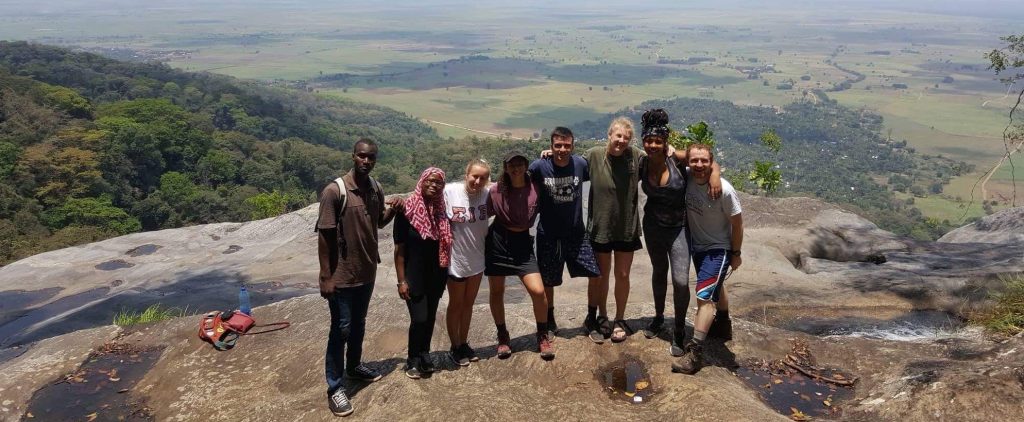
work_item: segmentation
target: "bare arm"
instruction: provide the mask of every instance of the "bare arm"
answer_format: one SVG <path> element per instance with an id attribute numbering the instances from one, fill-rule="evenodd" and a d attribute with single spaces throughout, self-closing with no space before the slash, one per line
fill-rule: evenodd
<path id="1" fill-rule="evenodd" d="M 394 263 L 397 275 L 399 296 L 404 300 L 410 300 L 409 289 L 406 279 L 404 264 L 405 260 L 404 255 L 405 247 L 404 243 L 395 244 L 394 255 Z"/>
<path id="2" fill-rule="evenodd" d="M 741 251 L 743 240 L 743 224 L 742 213 L 730 217 L 732 231 L 731 238 L 731 251 Z M 732 269 L 735 270 L 742 264 L 742 260 L 741 256 L 734 256 L 736 255 L 730 257 L 730 261 Z"/>
<path id="3" fill-rule="evenodd" d="M 318 236 L 319 278 L 320 291 L 323 297 L 328 298 L 333 295 L 333 285 L 328 283 L 338 265 L 338 244 L 337 239 L 338 233 L 335 227 L 330 229 L 318 229 Z"/>
<path id="4" fill-rule="evenodd" d="M 382 228 L 389 224 L 399 211 L 403 210 L 404 204 L 404 198 L 397 196 L 393 196 L 385 201 L 386 205 L 379 221 L 378 228 Z"/>
<path id="5" fill-rule="evenodd" d="M 721 168 L 717 162 L 712 162 L 711 166 L 712 170 L 711 174 L 709 178 L 709 196 L 713 199 L 718 199 L 721 195 L 722 190 L 721 173 Z"/>

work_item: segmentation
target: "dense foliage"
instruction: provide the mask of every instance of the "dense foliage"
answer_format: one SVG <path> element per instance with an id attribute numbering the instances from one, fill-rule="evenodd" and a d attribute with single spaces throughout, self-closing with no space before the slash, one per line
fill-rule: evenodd
<path id="1" fill-rule="evenodd" d="M 137 231 L 223 221 L 236 221 L 271 216 L 310 204 L 317 188 L 350 166 L 349 153 L 354 142 L 364 135 L 380 141 L 383 156 L 399 162 L 410 160 L 418 143 L 437 139 L 436 132 L 418 120 L 386 108 L 318 97 L 300 91 L 263 87 L 222 76 L 182 72 L 163 65 L 119 62 L 94 55 L 27 43 L 0 41 L 0 264 L 39 252 Z M 393 186 L 407 188 L 412 183 L 392 179 Z"/>
<path id="2" fill-rule="evenodd" d="M 757 168 L 757 163 L 769 155 L 765 147 L 773 151 L 775 137 L 786 140 L 772 159 L 783 176 L 777 193 L 785 195 L 808 194 L 833 203 L 844 205 L 889 230 L 923 239 L 934 239 L 949 230 L 950 223 L 924 218 L 911 200 L 898 200 L 892 190 L 915 191 L 940 181 L 938 189 L 952 177 L 970 171 L 970 165 L 937 157 L 920 156 L 905 148 L 905 142 L 893 142 L 881 136 L 882 117 L 865 111 L 849 109 L 830 101 L 820 103 L 798 102 L 782 108 L 739 106 L 729 102 L 705 99 L 678 98 L 669 100 L 650 101 L 617 113 L 638 121 L 644 110 L 663 107 L 669 114 L 674 127 L 684 127 L 694 122 L 705 121 L 714 129 L 717 146 L 716 158 L 726 169 L 726 177 L 742 190 L 751 172 L 771 173 L 771 168 Z M 572 128 L 582 137 L 602 138 L 606 132 L 608 119 L 584 122 Z M 887 184 L 887 178 L 897 178 L 905 184 Z M 766 144 L 762 136 L 770 131 L 774 137 Z M 921 189 L 919 197 L 928 194 Z"/>

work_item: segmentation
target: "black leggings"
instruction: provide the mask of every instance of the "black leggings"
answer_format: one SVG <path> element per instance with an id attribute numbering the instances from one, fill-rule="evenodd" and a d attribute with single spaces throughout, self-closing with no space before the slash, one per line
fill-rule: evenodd
<path id="1" fill-rule="evenodd" d="M 408 336 L 408 352 L 407 365 L 411 367 L 418 367 L 425 362 L 429 362 L 429 351 L 439 303 L 445 289 L 432 288 L 421 294 L 413 296 L 407 301 L 407 305 L 411 319 Z"/>

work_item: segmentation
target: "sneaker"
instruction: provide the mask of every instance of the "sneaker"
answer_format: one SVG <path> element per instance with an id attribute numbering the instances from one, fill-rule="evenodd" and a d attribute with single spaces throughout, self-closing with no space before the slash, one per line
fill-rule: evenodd
<path id="1" fill-rule="evenodd" d="M 347 370 L 347 377 L 349 378 L 367 382 L 374 382 L 379 380 L 383 377 L 381 374 L 373 370 L 364 364 L 360 364 L 354 368 Z"/>
<path id="2" fill-rule="evenodd" d="M 550 335 L 547 333 L 538 333 L 537 336 L 538 350 L 542 359 L 546 360 L 550 360 L 554 359 L 555 355 L 550 339 Z"/>
<path id="3" fill-rule="evenodd" d="M 724 341 L 732 340 L 732 325 L 731 318 L 716 318 L 711 325 L 707 333 L 708 337 L 720 339 Z"/>
<path id="4" fill-rule="evenodd" d="M 588 336 L 593 342 L 597 344 L 601 344 L 604 342 L 605 338 L 604 334 L 601 331 L 601 326 L 597 318 L 591 318 L 588 316 L 584 322 L 584 327 L 588 334 Z"/>
<path id="5" fill-rule="evenodd" d="M 678 360 L 672 364 L 672 372 L 681 373 L 691 375 L 695 374 L 701 367 L 703 363 L 702 354 L 703 350 L 703 346 L 692 342 L 687 345 L 685 354 Z"/>
<path id="6" fill-rule="evenodd" d="M 422 358 L 418 367 L 419 372 L 423 375 L 428 375 L 438 371 L 434 364 L 430 358 L 425 357 Z"/>
<path id="7" fill-rule="evenodd" d="M 354 409 L 348 398 L 344 388 L 339 388 L 334 392 L 328 395 L 328 399 L 329 407 L 332 413 L 337 416 L 347 416 L 353 413 Z"/>
<path id="8" fill-rule="evenodd" d="M 506 359 L 510 357 L 512 353 L 510 346 L 510 338 L 509 334 L 507 330 L 503 330 L 498 332 L 498 336 L 497 357 L 501 359 Z"/>
<path id="9" fill-rule="evenodd" d="M 468 343 L 464 343 L 463 345 L 459 346 L 460 350 L 461 350 L 462 356 L 466 357 L 470 362 L 476 362 L 480 360 L 475 351 L 475 350 L 470 347 Z"/>
<path id="10" fill-rule="evenodd" d="M 413 379 L 420 379 L 424 376 L 416 366 L 411 366 L 407 365 L 405 368 L 405 374 L 408 378 Z"/>
<path id="11" fill-rule="evenodd" d="M 646 338 L 651 339 L 656 338 L 661 332 L 663 328 L 664 320 L 664 316 L 655 316 L 649 324 L 643 329 L 643 333 Z"/>
<path id="12" fill-rule="evenodd" d="M 463 348 L 453 346 L 449 352 L 449 356 L 453 362 L 460 366 L 464 367 L 469 365 L 470 361 L 468 357 L 463 353 Z"/>
<path id="13" fill-rule="evenodd" d="M 673 336 L 670 346 L 669 351 L 671 356 L 676 357 L 682 357 L 685 353 L 683 346 L 681 346 L 685 344 L 685 340 L 681 337 Z"/>

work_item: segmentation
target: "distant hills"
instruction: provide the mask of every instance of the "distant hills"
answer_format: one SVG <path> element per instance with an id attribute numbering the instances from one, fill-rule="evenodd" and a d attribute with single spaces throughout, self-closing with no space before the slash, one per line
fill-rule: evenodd
<path id="1" fill-rule="evenodd" d="M 43 45 L 0 41 L 0 264 L 43 251 L 138 231 L 224 221 L 241 221 L 275 215 L 305 206 L 314 200 L 317 188 L 349 166 L 348 152 L 356 139 L 366 136 L 382 142 L 382 156 L 400 163 L 409 157 L 417 144 L 439 138 L 434 130 L 417 119 L 384 107 L 312 95 L 306 92 L 268 87 L 217 75 L 179 71 L 160 64 L 128 63 Z M 401 185 L 392 177 L 388 185 Z"/>

